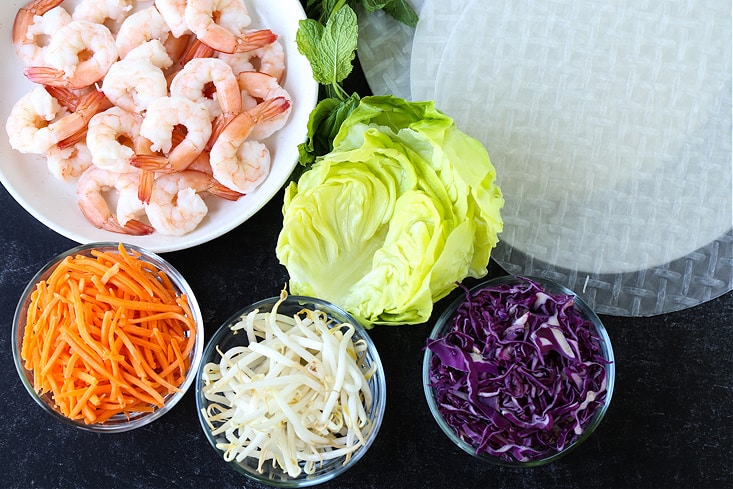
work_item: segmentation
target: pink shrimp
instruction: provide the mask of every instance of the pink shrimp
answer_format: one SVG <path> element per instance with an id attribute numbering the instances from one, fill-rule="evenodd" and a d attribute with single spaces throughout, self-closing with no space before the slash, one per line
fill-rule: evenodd
<path id="1" fill-rule="evenodd" d="M 82 97 L 79 101 L 74 112 L 69 112 L 41 86 L 36 86 L 33 90 L 18 101 L 14 106 L 6 122 L 6 130 L 10 137 L 11 146 L 21 152 L 43 154 L 53 145 L 84 131 L 90 119 L 98 112 L 107 109 L 109 102 L 100 91 L 92 91 Z"/>
<path id="2" fill-rule="evenodd" d="M 282 45 L 279 41 L 275 41 L 265 46 L 251 51 L 239 53 L 218 53 L 217 57 L 221 59 L 231 66 L 235 74 L 245 71 L 255 71 L 265 73 L 273 77 L 279 82 L 282 80 L 285 72 L 285 53 Z"/>
<path id="3" fill-rule="evenodd" d="M 260 48 L 274 42 L 278 36 L 268 29 L 257 30 L 244 32 L 244 28 L 249 24 L 250 20 L 242 0 L 188 0 L 185 8 L 184 17 L 189 28 L 201 41 L 217 51 L 228 53 L 248 51 Z"/>
<path id="4" fill-rule="evenodd" d="M 146 235 L 155 231 L 152 227 L 136 219 L 127 219 L 137 212 L 133 210 L 137 205 L 139 213 L 145 210 L 141 203 L 135 205 L 139 176 L 135 173 L 117 173 L 91 166 L 82 174 L 77 183 L 77 194 L 79 207 L 83 214 L 94 226 L 111 232 L 134 235 Z M 118 194 L 118 207 L 122 206 L 127 221 L 123 223 L 110 209 L 105 194 L 115 190 Z"/>
<path id="5" fill-rule="evenodd" d="M 242 194 L 226 188 L 206 173 L 190 170 L 186 170 L 181 172 L 162 174 L 155 180 L 151 198 L 146 210 L 148 218 L 153 227 L 159 232 L 170 235 L 184 235 L 195 229 L 208 213 L 208 208 L 203 199 L 199 194 L 208 193 L 230 200 L 237 200 Z"/>
<path id="6" fill-rule="evenodd" d="M 245 72 L 238 73 L 238 78 L 239 86 L 242 91 L 243 103 L 242 102 L 243 109 L 251 107 L 264 101 L 276 98 L 284 98 L 290 101 L 290 96 L 286 90 L 280 86 L 275 77 L 259 72 Z M 249 138 L 259 140 L 266 139 L 284 126 L 288 120 L 291 110 L 289 106 L 288 109 L 283 111 L 276 116 L 269 119 L 265 122 L 258 124 L 253 129 Z"/>
<path id="7" fill-rule="evenodd" d="M 72 20 L 71 15 L 60 5 L 64 0 L 34 0 L 18 10 L 13 24 L 13 41 L 18 55 L 27 67 L 35 65 L 41 66 L 45 64 L 45 55 L 47 48 L 45 40 L 63 26 Z"/>
<path id="8" fill-rule="evenodd" d="M 72 181 L 80 176 L 87 169 L 92 165 L 91 154 L 83 138 L 69 141 L 62 145 L 58 144 L 51 146 L 46 154 L 47 166 L 50 172 L 56 177 L 64 181 Z"/>
<path id="9" fill-rule="evenodd" d="M 242 99 L 238 81 L 229 65 L 216 58 L 196 58 L 187 63 L 182 70 L 177 73 L 170 84 L 170 94 L 187 98 L 195 102 L 205 104 L 209 110 L 210 115 L 212 119 L 222 113 L 235 115 L 241 112 Z M 215 89 L 216 99 L 210 98 L 208 89 L 210 83 Z"/>
<path id="10" fill-rule="evenodd" d="M 155 6 L 168 25 L 171 32 L 174 36 L 178 38 L 190 32 L 190 31 L 184 17 L 187 0 L 155 0 Z"/>
<path id="11" fill-rule="evenodd" d="M 205 149 L 211 135 L 212 127 L 207 108 L 202 104 L 193 102 L 182 97 L 163 97 L 150 104 L 140 127 L 140 135 L 152 142 L 149 152 L 137 153 L 131 158 L 131 165 L 146 171 L 154 171 L 166 173 L 182 171 L 195 161 Z M 184 126 L 186 130 L 185 136 L 180 143 L 174 144 L 175 136 L 179 130 L 178 126 Z M 150 195 L 141 193 L 140 198 L 144 201 L 149 201 Z M 162 154 L 153 154 L 153 152 L 162 152 Z"/>
<path id="12" fill-rule="evenodd" d="M 73 20 L 83 20 L 106 25 L 112 33 L 117 32 L 120 26 L 133 9 L 133 0 L 81 0 L 75 7 L 72 13 Z"/>
<path id="13" fill-rule="evenodd" d="M 290 102 L 283 97 L 270 99 L 247 111 L 240 113 L 225 127 L 212 147 L 210 155 L 210 163 L 214 178 L 231 189 L 244 193 L 252 191 L 264 181 L 270 170 L 270 156 L 268 148 L 258 141 L 247 140 L 253 129 L 259 124 L 276 117 L 290 107 Z"/>
<path id="14" fill-rule="evenodd" d="M 31 81 L 42 84 L 78 89 L 90 86 L 104 77 L 110 66 L 118 59 L 118 52 L 113 35 L 105 25 L 80 20 L 70 22 L 62 27 L 52 38 L 48 46 L 45 58 L 46 66 L 29 66 L 23 72 Z"/>

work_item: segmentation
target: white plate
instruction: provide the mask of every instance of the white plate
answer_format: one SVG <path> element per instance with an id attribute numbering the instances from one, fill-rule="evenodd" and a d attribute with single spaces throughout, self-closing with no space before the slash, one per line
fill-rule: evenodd
<path id="1" fill-rule="evenodd" d="M 298 154 L 297 145 L 305 140 L 308 116 L 317 102 L 318 90 L 307 59 L 298 52 L 295 40 L 299 20 L 306 18 L 299 0 L 281 0 L 277 2 L 266 0 L 246 0 L 253 22 L 252 27 L 266 27 L 277 33 L 285 51 L 287 72 L 282 86 L 291 94 L 293 106 L 288 124 L 271 138 L 268 144 L 272 157 L 272 168 L 267 180 L 256 190 L 234 202 L 224 201 L 217 198 L 207 198 L 209 213 L 196 230 L 182 237 L 168 236 L 158 233 L 140 237 L 116 234 L 95 228 L 83 216 L 77 208 L 74 184 L 61 182 L 48 172 L 44 158 L 19 153 L 11 148 L 4 130 L 0 136 L 0 181 L 21 206 L 41 222 L 61 235 L 80 243 L 123 240 L 156 252 L 167 252 L 193 247 L 223 235 L 247 220 L 266 204 L 283 186 L 297 163 Z M 0 46 L 0 57 L 3 61 L 0 73 L 4 94 L 0 101 L 0 117 L 4 123 L 14 103 L 32 88 L 32 84 L 23 77 L 23 65 L 17 58 L 10 40 L 14 18 L 17 11 L 27 1 L 13 1 L 0 4 L 0 38 L 5 40 Z M 137 2 L 139 7 L 151 2 Z"/>

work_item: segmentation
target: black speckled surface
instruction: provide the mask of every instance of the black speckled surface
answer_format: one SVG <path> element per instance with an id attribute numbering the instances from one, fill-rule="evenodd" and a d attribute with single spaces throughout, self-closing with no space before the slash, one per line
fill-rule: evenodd
<path id="1" fill-rule="evenodd" d="M 617 361 L 617 378 L 612 404 L 601 426 L 585 444 L 550 466 L 530 469 L 511 469 L 484 465 L 453 446 L 433 421 L 423 396 L 421 381 L 422 347 L 437 314 L 425 326 L 379 327 L 369 332 L 380 352 L 388 382 L 387 412 L 378 439 L 360 462 L 336 480 L 318 487 L 329 488 L 584 488 L 713 488 L 733 486 L 733 292 L 682 312 L 646 318 L 602 317 L 611 336 Z M 101 488 L 156 487 L 210 488 L 261 487 L 226 467 L 206 441 L 197 418 L 192 389 L 174 409 L 158 421 L 136 431 L 120 434 L 93 434 L 62 425 L 41 410 L 23 389 L 13 364 L 10 336 L 13 313 L 20 294 L 35 272 L 53 256 L 75 245 L 35 220 L 2 188 L 0 194 L 0 361 L 0 488 Z M 228 234 L 206 244 L 188 250 L 163 254 L 186 277 L 202 305 L 207 339 L 219 325 L 242 306 L 279 292 L 288 277 L 273 251 L 281 223 L 282 191 L 257 215 Z M 365 84 L 358 71 L 350 83 L 363 91 Z M 492 261 L 489 276 L 504 274 Z M 438 311 L 453 298 L 454 294 L 436 305 Z"/>

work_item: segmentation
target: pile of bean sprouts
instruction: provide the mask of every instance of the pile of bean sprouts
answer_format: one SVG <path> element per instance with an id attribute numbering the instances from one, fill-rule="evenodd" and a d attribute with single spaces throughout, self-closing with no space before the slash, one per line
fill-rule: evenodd
<path id="1" fill-rule="evenodd" d="M 230 327 L 234 333 L 247 335 L 249 346 L 237 346 L 224 351 L 216 347 L 221 357 L 219 363 L 207 363 L 202 373 L 203 394 L 210 403 L 202 412 L 225 460 L 241 462 L 250 456 L 258 459 L 257 471 L 263 474 L 266 462 L 271 461 L 273 468 L 279 467 L 291 477 L 314 473 L 319 464 L 343 456 L 345 465 L 356 450 L 365 444 L 372 427 L 369 415 L 373 400 L 368 382 L 376 369 L 365 360 L 367 344 L 364 339 L 354 340 L 355 328 L 353 324 L 332 322 L 324 312 L 305 308 L 293 316 L 278 313 L 278 307 L 288 295 L 284 290 L 271 312 L 251 311 Z"/>

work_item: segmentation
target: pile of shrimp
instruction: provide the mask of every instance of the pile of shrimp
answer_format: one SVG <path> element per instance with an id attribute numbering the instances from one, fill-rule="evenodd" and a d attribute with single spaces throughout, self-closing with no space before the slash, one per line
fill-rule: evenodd
<path id="1" fill-rule="evenodd" d="M 33 0 L 16 13 L 12 39 L 33 88 L 15 104 L 5 124 L 11 146 L 19 152 L 44 155 L 50 172 L 61 180 L 76 182 L 79 210 L 96 227 L 120 234 L 145 235 L 153 232 L 181 236 L 194 230 L 207 215 L 206 194 L 234 201 L 257 188 L 270 172 L 270 150 L 265 141 L 286 124 L 291 108 L 290 95 L 280 86 L 285 72 L 284 50 L 270 29 L 250 29 L 251 18 L 244 0 L 76 0 Z"/>

